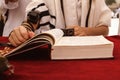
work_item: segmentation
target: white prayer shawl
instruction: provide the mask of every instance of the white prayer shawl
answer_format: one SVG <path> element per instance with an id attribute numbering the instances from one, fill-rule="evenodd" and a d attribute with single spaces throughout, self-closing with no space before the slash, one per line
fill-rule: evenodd
<path id="1" fill-rule="evenodd" d="M 54 16 L 55 18 L 56 19 L 52 19 L 52 18 L 49 20 L 51 24 L 52 24 L 56 27 L 54 28 L 65 28 L 64 20 L 62 11 L 61 7 L 61 3 L 60 0 L 33 0 L 33 2 L 28 5 L 26 9 L 27 14 L 31 9 L 32 8 L 36 6 L 37 6 L 37 4 L 44 2 L 46 5 L 50 13 L 50 15 Z M 37 33 L 45 31 L 51 29 L 47 26 L 43 26 L 45 27 L 41 27 L 40 29 L 36 30 Z M 41 20 L 41 22 L 43 22 L 47 20 L 48 19 L 45 19 Z M 39 9 L 38 11 L 40 11 Z"/>
<path id="2" fill-rule="evenodd" d="M 85 27 L 86 21 L 86 17 L 88 12 L 89 6 L 89 0 L 82 0 L 82 4 L 81 7 L 82 5 L 81 14 L 81 20 L 80 25 L 79 25 L 77 13 L 77 7 L 76 9 L 77 5 L 76 7 L 77 4 L 76 4 L 78 0 L 63 0 L 65 18 L 65 22 L 68 29 L 68 26 L 73 26 L 78 25 L 82 27 Z M 106 5 L 104 0 L 92 0 L 92 4 L 89 18 L 88 25 L 90 27 L 97 27 L 103 25 L 109 26 L 110 24 L 111 15 L 111 11 Z"/>
<path id="3" fill-rule="evenodd" d="M 40 23 L 38 30 L 37 28 L 36 33 L 39 33 L 50 29 L 50 27 L 55 27 L 54 23 L 55 25 L 55 20 L 56 20 L 54 15 L 50 13 L 50 9 L 49 11 L 48 7 L 46 7 L 45 1 L 41 0 L 34 0 L 29 4 L 28 5 L 26 8 L 26 15 L 31 11 L 35 11 L 39 12 L 41 16 L 40 22 L 39 25 Z M 51 26 L 48 24 L 53 24 L 53 26 Z M 54 16 L 54 18 L 52 17 L 50 16 Z"/>
<path id="4" fill-rule="evenodd" d="M 61 7 L 61 3 L 60 0 L 45 0 L 45 2 L 49 9 L 51 14 L 55 15 L 56 17 L 56 19 L 55 24 L 56 28 L 65 28 L 64 20 L 62 11 Z"/>
<path id="5" fill-rule="evenodd" d="M 34 8 L 35 8 L 40 4 L 45 2 L 48 7 L 47 9 L 45 6 L 43 6 L 38 8 L 37 10 L 40 12 L 44 11 L 45 10 L 51 11 L 50 12 L 50 14 L 49 16 L 42 18 L 40 23 L 43 23 L 47 21 L 50 21 L 51 24 L 55 26 L 55 25 L 59 25 L 59 26 L 60 29 L 61 27 L 60 25 L 62 25 L 62 24 L 58 24 L 62 22 L 61 19 L 63 17 L 58 16 L 58 17 L 55 16 L 60 14 L 62 15 L 59 10 L 60 9 L 56 9 L 61 7 L 57 7 L 59 4 L 60 6 L 60 4 L 59 0 L 58 1 L 57 3 L 56 0 L 47 0 L 49 1 L 45 0 L 47 1 L 43 0 L 18 0 L 18 2 L 12 3 L 10 3 L 6 5 L 4 1 L 5 0 L 0 0 L 1 2 L 0 6 L 1 6 L 4 11 L 5 9 L 5 13 L 8 8 L 9 10 L 9 12 L 8 19 L 4 27 L 3 36 L 8 36 L 11 31 L 16 27 L 20 26 L 21 24 L 26 18 L 27 13 L 29 12 Z M 48 30 L 50 29 L 48 25 L 47 26 L 45 25 L 46 26 L 39 28 L 41 29 L 36 30 L 36 33 L 40 33 L 41 31 Z M 56 18 L 60 18 L 58 19 L 50 19 L 50 15 Z M 12 5 L 13 4 L 15 5 Z"/>
<path id="6" fill-rule="evenodd" d="M 6 5 L 4 1 L 6 0 L 0 0 L 0 5 L 4 12 L 3 14 L 6 13 L 6 10 L 9 9 L 9 12 L 8 19 L 5 24 L 3 34 L 3 36 L 8 36 L 9 34 L 13 29 L 14 28 L 19 26 L 19 24 L 20 26 L 23 21 L 24 21 L 25 17 L 25 9 L 28 4 L 31 0 L 17 0 L 20 2 L 13 3 L 9 3 Z"/>
<path id="7" fill-rule="evenodd" d="M 44 0 L 50 12 L 50 14 L 55 16 L 56 18 L 55 20 L 53 19 L 50 20 L 51 23 L 57 27 L 55 28 L 65 28 L 65 27 L 65 26 L 70 26 L 79 25 L 77 12 L 76 5 L 76 1 L 78 0 L 63 0 L 65 18 L 64 18 L 62 13 L 61 4 L 60 0 Z M 111 13 L 110 9 L 107 7 L 104 1 L 105 0 L 92 0 L 92 4 L 91 9 L 89 20 L 88 26 L 90 27 L 94 27 L 104 25 L 109 26 L 110 23 Z M 8 19 L 9 21 L 10 22 L 6 22 L 3 35 L 6 36 L 10 35 L 9 34 L 13 29 L 15 27 L 19 26 L 24 19 L 25 17 L 25 13 L 28 9 L 26 9 L 26 5 L 27 6 L 31 0 L 18 0 L 20 1 L 19 5 L 21 5 L 15 9 L 17 10 L 11 10 L 9 14 L 10 15 Z M 80 25 L 81 27 L 85 27 L 87 13 L 88 13 L 89 4 L 89 0 L 82 0 L 81 16 Z M 0 0 L 2 5 L 2 2 L 5 0 Z M 41 2 L 38 0 L 34 0 L 32 1 L 37 1 Z M 66 27 L 66 28 L 68 28 L 70 27 Z M 25 8 L 26 10 L 25 12 Z M 21 20 L 18 20 L 19 19 Z"/>

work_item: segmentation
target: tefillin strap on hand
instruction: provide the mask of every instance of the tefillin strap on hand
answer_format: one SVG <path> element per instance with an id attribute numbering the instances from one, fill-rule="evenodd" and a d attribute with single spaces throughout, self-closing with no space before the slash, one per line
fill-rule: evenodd
<path id="1" fill-rule="evenodd" d="M 64 36 L 74 36 L 74 28 L 69 28 L 71 29 L 62 29 L 64 33 Z"/>
<path id="2" fill-rule="evenodd" d="M 23 21 L 21 25 L 25 27 L 27 30 L 32 31 L 34 32 L 34 28 L 32 24 L 27 22 L 28 21 Z"/>

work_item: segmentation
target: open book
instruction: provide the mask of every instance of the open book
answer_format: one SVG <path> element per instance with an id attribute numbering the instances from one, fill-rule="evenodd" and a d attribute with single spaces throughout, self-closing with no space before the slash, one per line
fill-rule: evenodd
<path id="1" fill-rule="evenodd" d="M 51 59 L 55 60 L 64 59 L 62 60 L 67 59 L 90 59 L 107 58 L 113 58 L 113 47 L 114 47 L 113 43 L 102 36 L 64 36 L 63 37 L 64 33 L 61 29 L 54 29 L 47 31 L 37 35 L 30 39 L 25 42 L 16 48 L 4 55 L 6 56 L 10 56 L 18 54 L 25 52 L 28 53 L 26 52 L 32 49 L 33 51 L 34 49 L 39 47 L 42 46 L 49 45 L 50 51 L 50 55 Z"/>

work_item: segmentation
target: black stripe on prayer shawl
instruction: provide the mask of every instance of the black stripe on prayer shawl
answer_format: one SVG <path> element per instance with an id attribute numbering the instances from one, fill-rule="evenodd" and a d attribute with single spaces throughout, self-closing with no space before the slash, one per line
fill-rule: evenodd
<path id="1" fill-rule="evenodd" d="M 37 28 L 38 30 L 41 26 L 50 25 L 50 29 L 54 29 L 56 27 L 54 25 L 49 22 L 45 22 L 47 23 L 39 24 L 39 27 Z"/>
<path id="2" fill-rule="evenodd" d="M 56 17 L 52 15 L 51 16 L 48 10 L 41 12 L 40 15 L 40 20 L 42 17 L 49 16 L 54 19 L 56 19 Z M 51 25 L 50 26 L 51 29 L 55 28 L 55 26 L 49 22 L 45 22 L 47 23 L 40 24 L 39 27 L 47 25 Z"/>
<path id="3" fill-rule="evenodd" d="M 45 6 L 45 3 L 42 3 L 40 4 L 36 7 L 31 10 L 33 11 L 38 8 L 42 6 Z"/>
<path id="4" fill-rule="evenodd" d="M 52 19 L 53 18 L 56 19 L 56 17 L 52 15 L 50 15 Z"/>
<path id="5" fill-rule="evenodd" d="M 86 27 L 88 27 L 88 25 L 90 14 L 92 2 L 92 0 L 89 0 L 89 8 L 86 19 Z"/>
<path id="6" fill-rule="evenodd" d="M 52 18 L 56 19 L 56 17 L 52 15 L 51 16 L 48 10 L 44 11 L 43 10 L 40 14 L 40 18 L 42 18 L 44 16 L 50 16 Z"/>
<path id="7" fill-rule="evenodd" d="M 56 19 L 56 17 L 52 15 L 50 15 L 49 10 L 44 10 L 46 11 L 41 11 L 40 14 L 40 20 L 42 17 L 49 16 L 54 19 Z M 56 28 L 55 27 L 55 26 L 49 22 L 44 22 L 46 23 L 39 24 L 38 28 L 37 29 L 41 27 L 41 26 L 50 25 L 50 29 Z M 31 10 L 34 11 L 38 8 L 46 5 L 44 4 L 46 3 L 42 3 L 40 4 L 36 7 Z"/>
<path id="8" fill-rule="evenodd" d="M 44 16 L 50 16 L 50 14 L 48 10 L 44 11 L 43 10 L 40 14 L 40 19 Z"/>

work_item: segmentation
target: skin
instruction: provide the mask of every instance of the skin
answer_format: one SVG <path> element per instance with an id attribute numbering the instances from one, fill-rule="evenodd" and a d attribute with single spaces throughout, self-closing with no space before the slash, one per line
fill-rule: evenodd
<path id="1" fill-rule="evenodd" d="M 9 37 L 9 41 L 11 42 L 13 46 L 17 47 L 18 46 L 24 42 L 28 39 L 33 37 L 35 34 L 34 32 L 30 31 L 28 31 L 24 26 L 20 26 L 16 28 L 14 28 L 14 29 L 11 33 Z M 108 33 L 108 27 L 106 26 L 95 27 L 89 28 L 90 27 L 85 28 L 87 27 L 71 26 L 74 28 L 74 32 L 75 36 L 90 36 L 101 35 L 106 36 Z"/>
<path id="2" fill-rule="evenodd" d="M 16 28 L 14 28 L 9 37 L 9 41 L 11 42 L 13 46 L 17 47 L 18 46 L 24 42 L 28 39 L 33 37 L 35 34 L 34 32 L 30 31 L 28 31 L 24 26 L 20 26 Z M 96 27 L 82 27 L 78 26 L 74 25 L 76 26 L 72 26 L 70 27 L 74 28 L 74 32 L 75 36 L 90 36 L 101 35 L 106 36 L 107 35 L 109 30 L 108 31 L 108 26 L 104 26 L 104 25 Z M 9 2 L 14 2 L 18 0 L 5 0 L 7 4 Z M 34 25 L 33 24 L 35 31 L 36 29 L 36 27 L 38 26 Z"/>
<path id="3" fill-rule="evenodd" d="M 8 2 L 15 2 L 19 0 L 5 0 L 5 3 L 8 4 Z"/>
<path id="4" fill-rule="evenodd" d="M 20 26 L 15 28 L 14 28 L 12 32 L 10 34 L 9 38 L 8 38 L 11 44 L 16 47 L 18 46 L 27 40 L 31 38 L 36 34 L 32 31 L 27 30 L 24 26 Z M 35 31 L 36 29 L 38 24 L 32 24 L 34 29 Z"/>
<path id="5" fill-rule="evenodd" d="M 74 32 L 75 36 L 90 36 L 101 35 L 106 36 L 107 35 L 109 31 L 108 26 L 106 26 L 102 25 L 104 26 L 94 27 L 84 27 L 74 26 Z"/>
<path id="6" fill-rule="evenodd" d="M 14 29 L 11 33 L 9 37 L 9 40 L 12 45 L 16 47 L 23 43 L 24 42 L 28 39 L 33 37 L 35 34 L 34 32 L 30 31 L 28 31 L 25 27 L 21 26 L 20 26 L 16 28 L 14 28 Z"/>

